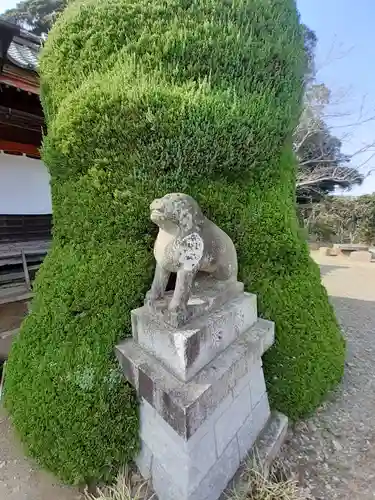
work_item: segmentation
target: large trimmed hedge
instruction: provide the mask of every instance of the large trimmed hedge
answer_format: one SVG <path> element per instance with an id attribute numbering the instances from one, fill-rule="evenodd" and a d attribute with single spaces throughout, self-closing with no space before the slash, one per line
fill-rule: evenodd
<path id="1" fill-rule="evenodd" d="M 317 269 L 309 257 L 306 245 L 299 237 L 294 204 L 295 165 L 290 149 L 290 136 L 299 116 L 305 60 L 302 29 L 292 0 L 87 0 L 73 3 L 51 31 L 41 59 L 43 102 L 49 130 L 44 142 L 43 157 L 52 175 L 54 214 L 54 245 L 38 276 L 33 312 L 24 324 L 10 355 L 6 383 L 6 402 L 16 427 L 32 455 L 66 481 L 77 482 L 111 477 L 120 464 L 131 459 L 137 449 L 137 412 L 133 392 L 121 379 L 113 353 L 115 343 L 130 332 L 130 310 L 139 305 L 152 280 L 152 225 L 149 221 L 149 201 L 172 191 L 186 192 L 196 197 L 207 215 L 231 235 L 238 249 L 240 274 L 248 289 L 258 294 L 261 315 L 276 321 L 277 343 L 266 356 L 265 364 L 272 404 L 294 418 L 313 410 L 343 375 L 344 344 Z"/>

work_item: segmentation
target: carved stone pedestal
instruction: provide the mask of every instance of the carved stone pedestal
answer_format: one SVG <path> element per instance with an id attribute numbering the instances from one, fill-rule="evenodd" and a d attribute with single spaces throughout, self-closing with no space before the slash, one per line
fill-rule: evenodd
<path id="1" fill-rule="evenodd" d="M 160 500 L 217 500 L 270 419 L 270 411 L 263 373 L 261 357 L 274 341 L 274 324 L 257 317 L 256 296 L 243 292 L 243 284 L 235 283 L 225 287 L 211 279 L 202 282 L 197 281 L 190 300 L 191 318 L 184 327 L 174 328 L 165 323 L 166 318 L 146 307 L 133 311 L 133 338 L 122 343 L 116 349 L 125 377 L 135 386 L 141 402 L 140 409 L 142 451 L 136 460 L 143 477 L 152 479 L 153 487 Z"/>

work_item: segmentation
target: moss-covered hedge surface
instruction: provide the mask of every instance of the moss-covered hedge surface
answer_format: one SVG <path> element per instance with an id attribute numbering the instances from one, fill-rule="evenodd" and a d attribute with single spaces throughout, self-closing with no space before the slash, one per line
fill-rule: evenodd
<path id="1" fill-rule="evenodd" d="M 149 221 L 149 204 L 154 198 L 176 190 L 194 195 L 208 216 L 231 235 L 238 249 L 240 276 L 248 289 L 258 294 L 261 315 L 277 322 L 277 343 L 266 356 L 265 365 L 272 405 L 294 418 L 313 410 L 343 375 L 344 344 L 317 269 L 310 259 L 306 245 L 299 237 L 294 205 L 294 163 L 290 148 L 290 136 L 299 116 L 305 60 L 302 30 L 293 0 L 87 0 L 72 4 L 51 31 L 41 58 L 42 96 L 49 130 L 44 142 L 43 157 L 52 175 L 54 215 L 54 245 L 38 276 L 32 315 L 24 323 L 9 359 L 6 382 L 6 401 L 15 425 L 30 453 L 65 481 L 76 482 L 110 478 L 121 464 L 130 460 L 137 449 L 138 414 L 133 393 L 121 379 L 113 353 L 114 344 L 130 332 L 130 310 L 141 304 L 143 295 L 150 286 L 153 270 L 152 241 L 154 229 Z"/>

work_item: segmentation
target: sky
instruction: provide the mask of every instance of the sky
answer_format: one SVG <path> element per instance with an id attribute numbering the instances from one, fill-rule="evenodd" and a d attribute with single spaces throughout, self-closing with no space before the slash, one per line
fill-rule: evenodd
<path id="1" fill-rule="evenodd" d="M 338 117 L 331 121 L 332 132 L 343 140 L 343 151 L 352 155 L 375 141 L 375 0 L 297 0 L 302 22 L 314 30 L 318 38 L 316 61 L 318 71 L 317 78 L 331 89 L 333 101 L 337 102 L 331 112 Z M 361 186 L 353 189 L 349 194 L 359 194 L 375 192 L 375 158 L 369 159 L 373 152 L 369 151 L 353 158 L 352 163 L 360 168 L 366 175 L 374 167 L 374 173 L 369 175 Z M 15 6 L 18 1 L 12 0 L 0 0 L 0 12 Z"/>
<path id="2" fill-rule="evenodd" d="M 12 0 L 0 0 L 0 13 L 1 13 L 6 10 L 10 8 L 12 8 L 19 2 Z"/>

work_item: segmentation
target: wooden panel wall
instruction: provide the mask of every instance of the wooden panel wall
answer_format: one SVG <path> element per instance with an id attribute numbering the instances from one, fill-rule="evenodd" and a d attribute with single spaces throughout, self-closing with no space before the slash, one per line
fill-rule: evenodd
<path id="1" fill-rule="evenodd" d="M 51 239 L 52 219 L 51 215 L 0 215 L 0 242 L 13 241 L 23 241 L 46 240 Z"/>

